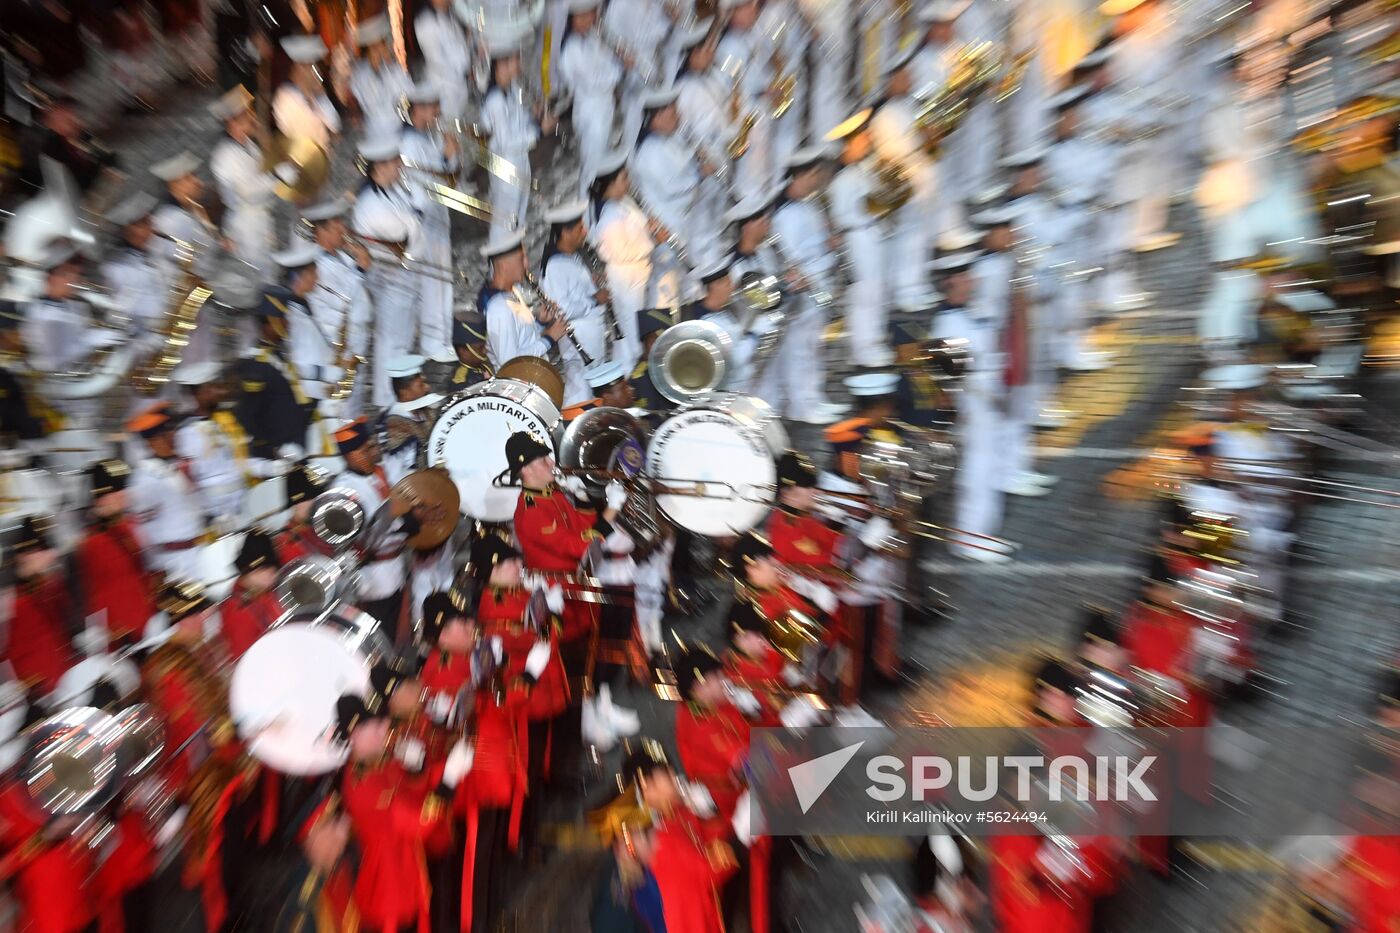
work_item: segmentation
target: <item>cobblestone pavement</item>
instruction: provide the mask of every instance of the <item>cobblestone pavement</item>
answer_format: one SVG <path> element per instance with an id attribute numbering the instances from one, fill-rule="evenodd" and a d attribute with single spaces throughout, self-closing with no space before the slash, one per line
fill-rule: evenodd
<path id="1" fill-rule="evenodd" d="M 911 684 L 880 699 L 878 710 L 896 721 L 929 721 L 961 686 L 1007 687 L 1018 682 L 1006 673 L 1038 648 L 1066 646 L 1082 603 L 1091 599 L 1115 608 L 1127 601 L 1142 563 L 1139 551 L 1149 523 L 1147 503 L 1122 492 L 1111 480 L 1178 412 L 1173 406 L 1195 372 L 1194 311 L 1205 288 L 1199 230 L 1189 209 L 1177 206 L 1173 226 L 1186 234 L 1180 245 L 1142 258 L 1143 283 L 1158 294 L 1151 309 L 1102 322 L 1099 343 L 1117 354 L 1113 368 L 1072 378 L 1062 386 L 1061 401 L 1077 415 L 1068 427 L 1041 435 L 1041 468 L 1062 478 L 1051 497 L 1010 502 L 1004 535 L 1023 546 L 1014 564 L 991 567 L 950 562 L 936 543 L 925 550 L 923 565 L 931 581 L 948 594 L 951 611 L 939 622 L 907 632 L 903 654 L 910 664 Z M 1400 522 L 1392 509 L 1320 498 L 1308 505 L 1300 529 L 1306 545 L 1293 575 L 1294 621 L 1272 633 L 1261 650 L 1269 679 L 1257 696 L 1226 708 L 1223 718 L 1245 728 L 1285 724 L 1337 725 L 1363 717 L 1380 662 L 1396 656 L 1397 638 L 1390 611 L 1399 589 Z M 1137 881 L 1110 904 L 1107 929 L 1148 933 L 1258 929 L 1258 903 L 1273 881 L 1268 875 L 1228 871 L 1197 861 L 1175 882 Z M 607 795 L 616 753 L 597 767 L 579 794 L 552 801 L 548 815 L 558 831 L 559 849 L 525 882 L 512 929 L 564 931 L 584 929 L 582 894 L 597 860 L 577 828 L 583 808 Z M 792 878 L 793 928 L 811 933 L 836 933 L 856 928 L 850 906 L 861 896 L 861 873 L 887 870 L 902 879 L 904 850 L 883 840 L 815 840 L 808 870 Z M 184 146 L 206 155 L 217 133 L 200 94 L 188 94 L 124 125 L 113 141 L 142 187 L 156 190 L 144 167 Z M 1338 454 L 1324 462 L 1323 475 L 1400 491 L 1390 457 Z M 1396 437 L 1393 402 L 1400 394 L 1398 377 L 1381 372 L 1370 377 L 1363 391 L 1372 400 L 1368 429 L 1388 439 Z M 673 708 L 635 686 L 618 699 L 641 710 L 646 732 L 666 737 Z M 475 289 L 483 270 L 475 252 L 482 230 L 468 221 L 458 231 L 458 256 Z M 720 624 L 714 612 L 702 620 L 670 620 L 683 635 L 717 633 Z M 541 171 L 548 194 L 571 185 L 562 168 Z M 793 427 L 796 446 L 820 449 L 817 431 Z M 334 185 L 352 186 L 350 159 L 340 158 Z M 839 344 L 832 344 L 833 384 L 840 373 Z"/>

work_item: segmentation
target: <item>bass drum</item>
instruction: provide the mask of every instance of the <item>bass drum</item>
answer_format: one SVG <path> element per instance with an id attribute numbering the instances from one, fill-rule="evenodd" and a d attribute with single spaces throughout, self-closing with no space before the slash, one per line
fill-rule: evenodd
<path id="1" fill-rule="evenodd" d="M 789 438 L 780 416 L 767 402 L 756 396 L 727 393 L 719 393 L 708 397 L 700 404 L 726 411 L 739 421 L 760 431 L 775 458 L 780 457 L 790 449 Z"/>
<path id="2" fill-rule="evenodd" d="M 719 408 L 695 407 L 678 413 L 659 426 L 647 447 L 646 472 L 663 489 L 674 489 L 676 493 L 659 492 L 656 496 L 657 507 L 676 525 L 706 537 L 727 537 L 741 534 L 759 525 L 776 499 L 776 465 L 766 437 L 759 428 Z"/>
<path id="3" fill-rule="evenodd" d="M 274 770 L 290 775 L 307 776 L 326 774 L 344 764 L 347 749 L 333 737 L 337 700 L 344 694 L 368 695 L 371 670 L 376 662 L 391 655 L 391 647 L 372 617 L 346 606 L 320 622 L 292 621 L 276 626 L 256 641 L 235 665 L 229 688 L 229 710 L 253 757 Z"/>
<path id="4" fill-rule="evenodd" d="M 444 405 L 428 437 L 428 466 L 443 466 L 449 471 L 461 494 L 461 510 L 465 515 L 484 522 L 507 522 L 513 517 L 520 488 L 495 484 L 507 469 L 505 443 L 512 434 L 523 430 L 553 450 L 553 431 L 562 413 L 541 387 L 509 379 L 493 379 L 471 387 L 451 397 Z"/>

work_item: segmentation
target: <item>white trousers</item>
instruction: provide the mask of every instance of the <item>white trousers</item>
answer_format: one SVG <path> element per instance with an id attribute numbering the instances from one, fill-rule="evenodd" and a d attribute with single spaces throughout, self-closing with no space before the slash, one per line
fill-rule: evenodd
<path id="1" fill-rule="evenodd" d="M 577 149 L 579 157 L 580 195 L 585 197 L 596 175 L 598 166 L 608 152 L 613 126 L 615 107 L 612 95 L 590 95 L 576 96 L 573 103 L 573 130 L 577 140 Z"/>
<path id="2" fill-rule="evenodd" d="M 490 232 L 492 236 L 506 232 L 526 222 L 531 182 L 531 170 L 528 152 L 495 152 L 513 167 L 514 175 L 509 178 L 504 178 L 494 172 L 490 173 L 490 201 L 492 213 Z"/>
<path id="3" fill-rule="evenodd" d="M 437 204 L 430 213 L 425 213 L 423 220 L 426 245 L 422 257 L 426 263 L 441 268 L 425 271 L 419 275 L 419 302 L 417 308 L 418 353 L 435 361 L 448 362 L 456 359 L 452 346 L 452 319 L 454 303 L 454 283 L 452 277 L 453 264 L 449 208 Z"/>
<path id="4" fill-rule="evenodd" d="M 422 277 L 397 268 L 382 267 L 380 263 L 372 267 L 367 284 L 374 301 L 374 346 L 373 351 L 374 373 L 373 404 L 384 409 L 395 402 L 387 369 L 388 360 L 412 352 L 420 298 L 419 281 Z"/>
<path id="5" fill-rule="evenodd" d="M 871 226 L 845 232 L 845 248 L 851 264 L 852 280 L 845 296 L 845 324 L 854 363 L 860 366 L 874 365 L 887 346 L 886 270 L 884 260 L 887 245 L 879 226 Z"/>
<path id="6" fill-rule="evenodd" d="M 994 399 L 989 393 L 968 388 L 960 395 L 956 429 L 960 450 L 960 458 L 955 477 L 955 524 L 957 528 L 979 535 L 997 535 L 1003 522 L 1005 464 L 1000 447 L 1008 435 L 1002 424 L 1003 416 Z M 968 538 L 966 543 L 971 545 L 986 544 L 975 538 Z"/>
<path id="7" fill-rule="evenodd" d="M 802 298 L 798 315 L 789 326 L 772 365 L 779 368 L 779 390 L 783 404 L 776 409 L 783 417 L 804 420 L 813 416 L 817 407 L 825 402 L 823 391 L 826 378 L 826 363 L 821 338 L 827 322 L 826 311 L 808 299 Z"/>
<path id="8" fill-rule="evenodd" d="M 607 279 L 615 315 L 623 338 L 620 346 L 614 343 L 612 360 L 619 362 L 630 372 L 640 358 L 641 350 L 638 322 L 638 313 L 645 305 L 651 266 L 649 262 L 640 264 L 611 263 L 607 267 Z"/>

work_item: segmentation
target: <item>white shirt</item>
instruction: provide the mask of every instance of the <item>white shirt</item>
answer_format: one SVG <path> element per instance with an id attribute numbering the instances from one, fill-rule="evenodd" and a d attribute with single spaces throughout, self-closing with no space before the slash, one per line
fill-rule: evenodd
<path id="1" fill-rule="evenodd" d="M 42 299 L 27 305 L 22 331 L 30 367 L 37 373 L 66 372 L 86 355 L 93 345 L 91 341 L 97 330 L 87 304 L 72 299 L 61 301 Z"/>
<path id="2" fill-rule="evenodd" d="M 878 223 L 878 219 L 867 208 L 867 198 L 875 188 L 875 178 L 869 159 L 842 167 L 833 180 L 829 192 L 829 199 L 832 219 L 842 233 L 870 228 Z"/>
<path id="3" fill-rule="evenodd" d="M 550 341 L 544 336 L 531 308 L 511 293 L 497 292 L 487 301 L 485 313 L 487 330 L 488 361 L 493 368 L 498 368 L 505 362 L 515 357 L 525 355 L 547 357 L 551 347 Z"/>
<path id="4" fill-rule="evenodd" d="M 661 75 L 668 79 L 676 72 L 662 69 L 657 57 L 663 54 L 668 35 L 672 32 L 669 19 L 659 11 L 651 0 L 611 0 L 604 9 L 601 25 L 634 60 L 634 67 L 628 71 L 634 73 L 641 83 L 662 84 Z"/>
<path id="5" fill-rule="evenodd" d="M 210 158 L 210 170 L 218 186 L 220 196 L 229 211 L 267 210 L 274 200 L 278 180 L 272 173 L 263 171 L 264 156 L 255 142 L 241 144 L 226 135 L 216 144 Z"/>
<path id="6" fill-rule="evenodd" d="M 471 48 L 465 28 L 450 8 L 440 12 L 429 5 L 418 14 L 414 21 L 415 33 L 427 67 L 440 79 L 447 78 L 457 81 L 465 81 L 471 61 Z"/>
<path id="7" fill-rule="evenodd" d="M 829 245 L 830 234 L 822 210 L 812 199 L 801 201 L 789 201 L 775 211 L 772 218 L 772 233 L 778 237 L 781 247 L 779 255 L 812 283 L 813 287 L 831 291 L 834 287 L 838 261 L 836 253 Z"/>
<path id="8" fill-rule="evenodd" d="M 364 122 L 363 135 L 370 138 L 397 134 L 403 123 L 399 109 L 413 84 L 407 72 L 395 63 L 386 63 L 377 69 L 367 61 L 360 61 L 353 67 L 350 79 L 350 89 L 360 109 Z"/>
<path id="9" fill-rule="evenodd" d="M 385 599 L 401 589 L 406 579 L 406 560 L 401 551 L 391 556 L 368 561 L 359 568 L 356 575 L 356 593 L 361 600 L 370 601 Z M 385 477 L 378 473 L 365 475 L 347 469 L 336 477 L 331 486 L 348 488 L 355 493 L 369 517 L 373 517 L 385 502 L 390 485 Z M 404 536 L 396 531 L 388 537 L 380 553 L 391 553 L 402 547 Z"/>
<path id="10" fill-rule="evenodd" d="M 114 253 L 101 267 L 101 276 L 118 308 L 131 320 L 133 330 L 138 340 L 145 342 L 151 339 L 164 320 L 164 312 L 170 300 L 169 285 L 161 266 L 149 249 L 136 249 L 128 244 Z"/>
<path id="11" fill-rule="evenodd" d="M 480 114 L 482 132 L 489 137 L 491 149 L 516 161 L 523 157 L 534 147 L 539 137 L 539 127 L 531 113 L 520 99 L 516 88 L 505 90 L 494 86 L 487 93 Z"/>
<path id="12" fill-rule="evenodd" d="M 200 536 L 204 528 L 204 506 L 195 486 L 174 460 L 162 460 L 150 455 L 138 460 L 133 470 L 128 490 L 129 509 L 138 539 L 146 549 L 158 549 L 161 545 L 192 540 Z"/>
<path id="13" fill-rule="evenodd" d="M 325 93 L 311 100 L 293 83 L 284 83 L 275 94 L 272 106 L 273 117 L 277 127 L 282 134 L 290 139 L 310 138 L 321 146 L 328 149 L 332 136 L 341 133 L 341 119 Z"/>
<path id="14" fill-rule="evenodd" d="M 576 99 L 583 97 L 603 97 L 613 95 L 623 75 L 623 69 L 617 58 L 593 30 L 584 35 L 572 35 L 563 43 L 560 53 L 559 72 L 565 86 L 572 91 Z"/>
<path id="15" fill-rule="evenodd" d="M 575 254 L 556 253 L 546 263 L 540 286 L 546 297 L 560 307 L 575 338 L 593 361 L 602 360 L 606 349 L 606 326 L 604 310 L 594 299 L 597 289 L 588 266 Z M 566 336 L 558 344 L 565 371 L 565 406 L 574 405 L 592 399 L 594 395 L 583 374 L 587 364 Z"/>
<path id="16" fill-rule="evenodd" d="M 700 219 L 696 210 L 702 176 L 692 148 L 676 134 L 665 136 L 651 134 L 644 139 L 633 157 L 630 168 L 634 186 L 646 204 L 648 211 L 686 246 L 696 242 L 697 223 Z"/>
<path id="17" fill-rule="evenodd" d="M 678 91 L 677 107 L 686 138 L 704 149 L 707 159 L 716 162 L 716 169 L 728 162 L 726 148 L 736 135 L 737 128 L 730 117 L 730 79 L 712 67 L 703 73 L 686 73 L 675 83 Z"/>
<path id="18" fill-rule="evenodd" d="M 646 217 L 629 197 L 609 201 L 602 209 L 597 222 L 589 231 L 588 237 L 599 255 L 610 268 L 617 266 L 644 267 L 649 271 L 650 261 L 655 245 L 648 231 Z"/>
<path id="19" fill-rule="evenodd" d="M 390 242 L 404 242 L 411 254 L 424 252 L 424 233 L 418 207 L 411 192 L 403 185 L 381 188 L 372 184 L 366 184 L 357 196 L 351 218 L 351 227 L 356 233 L 368 238 Z M 395 264 L 396 260 L 385 258 L 374 263 L 375 270 Z M 371 254 L 382 252 L 384 248 L 375 249 L 371 243 Z"/>
<path id="20" fill-rule="evenodd" d="M 209 417 L 197 417 L 186 422 L 177 431 L 175 441 L 176 454 L 187 466 L 203 506 L 203 513 L 217 519 L 231 519 L 240 515 L 244 492 L 252 472 L 238 459 L 232 439 Z"/>

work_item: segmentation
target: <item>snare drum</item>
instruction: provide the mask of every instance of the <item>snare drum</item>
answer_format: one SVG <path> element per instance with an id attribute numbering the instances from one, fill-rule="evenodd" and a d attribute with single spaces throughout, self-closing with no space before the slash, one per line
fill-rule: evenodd
<path id="1" fill-rule="evenodd" d="M 248 753 L 268 767 L 290 775 L 307 776 L 328 773 L 344 763 L 347 749 L 332 736 L 338 699 L 346 693 L 365 695 L 370 690 L 370 668 L 392 650 L 373 619 L 357 610 L 348 607 L 322 621 L 313 623 L 294 621 L 276 627 L 261 636 L 237 662 L 229 686 L 229 709 L 248 743 Z"/>
<path id="2" fill-rule="evenodd" d="M 498 487 L 494 480 L 507 470 L 505 443 L 512 434 L 523 430 L 553 449 L 553 431 L 562 414 L 543 389 L 533 385 L 508 379 L 494 379 L 471 387 L 453 396 L 445 403 L 428 439 L 427 466 L 445 466 L 461 493 L 461 511 L 468 516 L 486 522 L 506 522 L 512 518 L 519 498 L 519 487 Z"/>
<path id="3" fill-rule="evenodd" d="M 697 407 L 684 410 L 659 425 L 647 449 L 647 473 L 662 487 L 689 491 L 694 494 L 657 494 L 657 505 L 673 523 L 694 533 L 710 537 L 725 537 L 740 534 L 757 526 L 768 513 L 776 496 L 776 466 L 766 438 L 759 428 L 718 408 Z"/>

